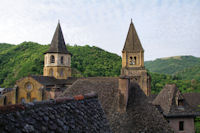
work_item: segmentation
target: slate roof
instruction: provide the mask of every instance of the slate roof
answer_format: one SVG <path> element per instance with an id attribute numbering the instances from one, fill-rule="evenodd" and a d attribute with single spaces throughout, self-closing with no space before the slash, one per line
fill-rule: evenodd
<path id="1" fill-rule="evenodd" d="M 46 86 L 53 85 L 69 85 L 73 84 L 73 81 L 74 83 L 77 79 L 78 78 L 70 77 L 67 79 L 56 79 L 55 77 L 49 76 L 44 76 L 40 75 L 38 76 L 29 76 L 31 77 L 40 83 Z"/>
<path id="2" fill-rule="evenodd" d="M 184 95 L 183 93 L 184 97 L 189 105 L 196 111 L 200 112 L 200 93 L 184 93 Z"/>
<path id="3" fill-rule="evenodd" d="M 144 49 L 143 49 L 140 41 L 135 28 L 132 22 L 131 20 L 131 22 L 127 36 L 123 50 L 123 51 L 130 52 L 137 52 L 144 51 Z"/>
<path id="4" fill-rule="evenodd" d="M 38 133 L 42 132 L 47 133 L 76 133 L 80 132 L 82 133 L 86 132 L 97 133 L 111 133 L 108 122 L 102 109 L 98 101 L 97 95 L 93 93 L 93 94 L 82 95 L 76 96 L 72 98 L 67 97 L 53 100 L 39 102 L 23 104 L 9 105 L 0 107 L 0 132 L 3 133 L 14 133 L 12 132 L 19 133 L 23 132 L 26 133 Z"/>
<path id="5" fill-rule="evenodd" d="M 70 54 L 67 49 L 65 43 L 61 27 L 59 21 L 58 24 L 56 28 L 56 30 L 53 37 L 49 50 L 45 53 L 57 53 L 66 54 Z"/>
<path id="6" fill-rule="evenodd" d="M 154 100 L 153 103 L 154 105 L 158 105 L 160 106 L 162 110 L 164 115 L 167 117 L 194 117 L 196 116 L 196 112 L 191 108 L 187 102 L 184 97 L 176 86 L 175 84 L 167 84 L 161 91 Z M 181 100 L 183 104 L 178 106 L 178 100 Z"/>
<path id="7" fill-rule="evenodd" d="M 76 80 L 73 85 L 66 90 L 61 96 L 71 96 L 79 94 L 85 94 L 93 91 L 97 93 L 98 94 L 98 98 L 105 112 L 110 125 L 112 131 L 116 133 L 136 133 L 140 132 L 155 133 L 168 133 L 172 132 L 170 126 L 169 128 L 168 124 L 161 113 L 151 104 L 149 104 L 145 94 L 144 93 L 139 87 L 135 85 L 132 89 L 134 89 L 135 90 L 134 95 L 134 101 L 129 104 L 129 107 L 125 113 L 119 113 L 118 110 L 119 103 L 118 96 L 118 78 L 110 77 L 96 77 L 92 78 L 84 78 Z"/>

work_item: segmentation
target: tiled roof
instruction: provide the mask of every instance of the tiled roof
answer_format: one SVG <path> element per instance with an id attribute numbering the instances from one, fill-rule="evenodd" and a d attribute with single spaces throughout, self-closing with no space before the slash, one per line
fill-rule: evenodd
<path id="1" fill-rule="evenodd" d="M 55 77 L 49 76 L 29 76 L 31 77 L 40 83 L 47 86 L 50 85 L 69 85 L 76 81 L 77 79 L 78 78 L 69 77 L 71 78 L 65 79 L 56 79 Z"/>
<path id="2" fill-rule="evenodd" d="M 132 22 L 131 22 L 127 36 L 124 46 L 123 51 L 132 52 L 137 52 L 144 51 L 144 49 L 143 49 L 140 41 L 135 28 Z"/>
<path id="3" fill-rule="evenodd" d="M 71 132 L 69 133 L 87 132 L 96 133 L 94 132 L 101 133 L 111 133 L 110 128 L 100 104 L 98 103 L 97 95 L 93 93 L 93 94 L 82 95 L 76 96 L 73 98 L 68 98 L 66 97 L 53 100 L 24 104 L 20 104 L 4 106 L 0 107 L 0 132 L 3 133 L 14 133 L 12 132 L 19 133 L 23 132 L 26 133 L 38 133 L 42 132 L 47 133 L 47 132 L 66 133 Z"/>
<path id="4" fill-rule="evenodd" d="M 200 93 L 184 93 L 184 95 L 183 93 L 184 97 L 189 105 L 195 110 L 199 112 L 200 115 Z"/>
<path id="5" fill-rule="evenodd" d="M 74 84 L 65 91 L 62 96 L 71 96 L 79 94 L 84 94 L 88 93 L 92 91 L 97 93 L 98 95 L 99 100 L 105 112 L 110 125 L 111 126 L 111 130 L 116 133 L 136 133 L 140 132 L 155 133 L 171 133 L 172 131 L 167 122 L 164 118 L 162 114 L 158 111 L 156 107 L 149 103 L 148 102 L 147 98 L 143 91 L 137 86 L 136 85 L 131 88 L 131 89 L 135 90 L 133 98 L 134 97 L 132 102 L 129 102 L 127 112 L 123 113 L 118 112 L 118 107 L 119 103 L 118 96 L 118 78 L 95 77 L 93 78 L 89 78 L 81 79 L 77 80 Z"/>
<path id="6" fill-rule="evenodd" d="M 67 49 L 65 43 L 62 31 L 60 24 L 59 22 L 56 28 L 56 30 L 53 37 L 49 50 L 45 53 L 57 53 L 66 54 L 70 54 Z"/>
<path id="7" fill-rule="evenodd" d="M 162 108 L 163 114 L 167 117 L 194 117 L 196 114 L 196 112 L 191 108 L 187 102 L 184 97 L 178 89 L 175 84 L 167 84 L 161 91 L 154 100 L 153 103 L 154 105 L 158 105 Z M 182 102 L 180 106 L 178 104 L 178 100 L 182 100 L 180 101 Z"/>

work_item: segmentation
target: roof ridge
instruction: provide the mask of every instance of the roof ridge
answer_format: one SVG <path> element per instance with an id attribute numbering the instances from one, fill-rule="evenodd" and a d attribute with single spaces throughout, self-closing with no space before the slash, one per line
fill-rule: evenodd
<path id="1" fill-rule="evenodd" d="M 60 104 L 72 101 L 79 101 L 89 99 L 98 98 L 98 97 L 97 93 L 93 92 L 86 94 L 82 95 L 81 93 L 81 95 L 77 95 L 72 97 L 61 97 L 54 99 L 47 100 L 41 101 L 32 102 L 20 104 L 14 104 L 10 105 L 0 106 L 0 113 L 6 113 L 18 111 L 24 110 L 28 110 L 31 109 L 36 106 L 40 106 L 40 107 L 45 105 L 49 105 Z"/>

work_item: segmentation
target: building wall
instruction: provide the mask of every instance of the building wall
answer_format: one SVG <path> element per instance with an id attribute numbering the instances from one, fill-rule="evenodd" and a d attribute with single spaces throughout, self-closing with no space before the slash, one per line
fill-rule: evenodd
<path id="1" fill-rule="evenodd" d="M 53 76 L 58 79 L 68 79 L 66 78 L 71 77 L 71 55 L 67 54 L 50 53 L 46 53 L 48 54 L 45 54 L 44 66 L 43 73 L 44 76 Z M 51 63 L 51 56 L 53 55 L 55 59 L 55 63 Z M 61 63 L 61 57 L 63 57 L 63 63 Z"/>
<path id="2" fill-rule="evenodd" d="M 169 124 L 173 129 L 174 129 L 175 133 L 195 133 L 194 122 L 194 118 L 168 118 Z M 184 131 L 179 131 L 179 121 L 184 121 Z"/>
<path id="3" fill-rule="evenodd" d="M 48 67 L 44 67 L 43 72 L 43 74 L 44 76 L 53 76 L 58 79 L 68 79 L 66 78 L 71 77 L 71 68 L 69 67 L 64 67 L 58 66 L 60 67 L 56 66 L 46 66 Z M 53 75 L 52 75 L 52 71 L 53 71 Z"/>
<path id="4" fill-rule="evenodd" d="M 22 79 L 21 80 L 16 82 L 16 83 L 18 87 L 18 91 L 17 94 L 18 92 L 17 96 L 18 95 L 17 99 L 17 103 L 21 103 L 23 98 L 25 99 L 25 102 L 31 102 L 35 100 L 40 101 L 42 100 L 42 89 L 40 88 L 43 88 L 43 85 L 39 83 L 31 77 L 26 77 Z M 32 86 L 32 88 L 31 89 L 27 89 L 27 84 L 31 84 Z"/>
<path id="5" fill-rule="evenodd" d="M 122 68 L 121 71 L 121 75 L 125 75 L 130 77 L 132 79 L 130 80 L 138 83 L 138 84 L 147 96 L 149 96 L 151 91 L 151 85 L 150 87 L 151 81 L 150 82 L 151 78 L 148 75 L 146 70 L 144 69 L 137 69 L 139 70 L 135 69 L 127 68 Z"/>
<path id="6" fill-rule="evenodd" d="M 3 105 L 15 104 L 16 102 L 16 91 L 14 88 L 13 90 L 6 93 L 2 96 L 0 98 L 0 105 L 4 106 Z"/>

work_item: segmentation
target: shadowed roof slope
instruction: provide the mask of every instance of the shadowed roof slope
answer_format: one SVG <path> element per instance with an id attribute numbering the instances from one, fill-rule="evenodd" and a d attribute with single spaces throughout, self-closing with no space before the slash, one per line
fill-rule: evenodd
<path id="1" fill-rule="evenodd" d="M 178 89 L 175 84 L 167 84 L 161 91 L 158 95 L 154 100 L 152 103 L 155 105 L 159 105 L 162 109 L 163 113 L 166 117 L 177 117 L 188 116 L 193 117 L 197 114 L 196 113 L 189 105 L 186 101 L 184 97 Z M 181 104 L 182 105 L 178 105 L 180 100 Z"/>
<path id="2" fill-rule="evenodd" d="M 58 24 L 56 28 L 56 30 L 53 37 L 49 50 L 45 53 L 57 53 L 66 54 L 70 54 L 67 49 L 65 43 L 61 27 L 59 21 Z"/>
<path id="3" fill-rule="evenodd" d="M 131 20 L 131 22 L 127 36 L 123 50 L 123 51 L 132 52 L 137 52 L 144 51 L 143 49 L 140 41 L 134 26 L 132 22 Z"/>
<path id="4" fill-rule="evenodd" d="M 118 82 L 118 78 L 101 77 L 95 77 L 93 78 L 88 78 L 80 79 L 74 82 L 74 84 L 65 91 L 62 95 L 63 96 L 71 96 L 79 94 L 84 94 L 88 93 L 92 91 L 97 93 L 98 94 L 98 98 L 105 112 L 110 125 L 112 131 L 116 133 L 137 133 L 141 131 L 142 132 L 155 133 L 171 133 L 172 131 L 168 124 L 164 118 L 157 109 L 156 107 L 155 107 L 151 104 L 149 104 L 145 94 L 144 93 L 136 84 L 135 87 L 130 89 L 134 89 L 134 100 L 130 102 L 129 102 L 127 111 L 124 113 L 119 113 L 118 110 L 119 102 Z"/>
<path id="5" fill-rule="evenodd" d="M 200 93 L 184 93 L 184 95 L 183 93 L 184 97 L 190 106 L 194 109 L 199 112 L 200 115 Z"/>
<path id="6" fill-rule="evenodd" d="M 22 133 L 20 132 L 29 133 L 38 133 L 42 132 L 47 133 L 51 132 L 62 133 L 79 133 L 85 132 L 85 133 L 89 132 L 94 133 L 109 133 L 111 132 L 107 121 L 103 111 L 97 99 L 97 95 L 93 93 L 93 94 L 82 95 L 76 96 L 73 98 L 67 98 L 67 97 L 54 100 L 32 103 L 24 104 L 12 105 L 0 107 L 0 132 L 13 133 Z"/>

